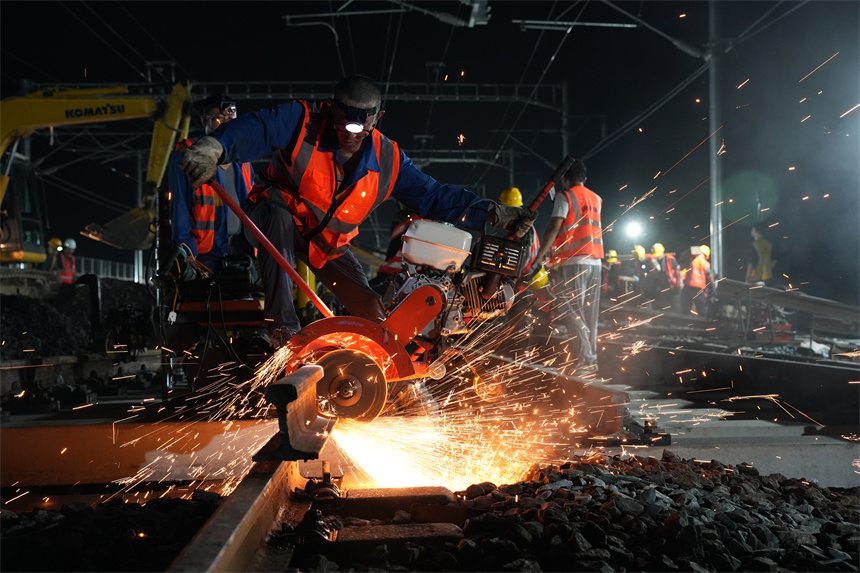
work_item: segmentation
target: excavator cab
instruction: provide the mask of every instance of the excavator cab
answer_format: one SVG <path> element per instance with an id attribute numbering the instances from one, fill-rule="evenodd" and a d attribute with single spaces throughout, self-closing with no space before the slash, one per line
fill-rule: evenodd
<path id="1" fill-rule="evenodd" d="M 47 254 L 42 222 L 43 218 L 40 186 L 38 181 L 32 175 L 28 161 L 18 160 L 11 165 L 11 174 L 0 207 L 0 262 L 12 264 L 22 263 L 37 264 L 46 259 Z"/>

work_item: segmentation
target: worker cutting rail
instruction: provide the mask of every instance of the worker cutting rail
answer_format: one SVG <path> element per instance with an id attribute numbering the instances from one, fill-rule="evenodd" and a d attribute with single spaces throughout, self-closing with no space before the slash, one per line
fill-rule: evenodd
<path id="1" fill-rule="evenodd" d="M 182 167 L 195 187 L 208 182 L 242 220 L 258 250 L 258 268 L 265 292 L 265 311 L 272 347 L 278 351 L 273 362 L 280 366 L 267 389 L 267 397 L 278 406 L 282 442 L 274 457 L 284 459 L 315 459 L 337 417 L 373 421 L 389 404 L 416 390 L 421 379 L 444 377 L 447 359 L 465 350 L 458 347 L 459 336 L 468 334 L 471 323 L 505 316 L 514 306 L 518 280 L 525 269 L 524 248 L 518 240 L 536 220 L 536 208 L 573 160 L 564 161 L 530 208 L 501 205 L 454 186 L 439 183 L 416 168 L 400 148 L 375 128 L 384 113 L 379 88 L 370 78 L 352 75 L 337 84 L 332 99 L 319 105 L 299 100 L 239 117 L 188 147 Z M 348 246 L 365 217 L 391 195 L 422 218 L 414 222 L 404 237 L 405 269 L 393 278 L 394 295 L 386 306 L 372 289 Z M 274 149 L 274 153 L 249 194 L 249 213 L 244 213 L 212 178 L 219 163 L 252 161 Z M 335 294 L 353 316 L 335 316 L 292 268 L 298 260 L 311 266 L 315 276 Z M 326 317 L 302 328 L 292 304 L 293 282 L 304 291 Z M 478 234 L 486 223 L 509 232 L 507 238 Z M 475 376 L 475 391 L 489 396 L 500 389 L 487 387 Z"/>

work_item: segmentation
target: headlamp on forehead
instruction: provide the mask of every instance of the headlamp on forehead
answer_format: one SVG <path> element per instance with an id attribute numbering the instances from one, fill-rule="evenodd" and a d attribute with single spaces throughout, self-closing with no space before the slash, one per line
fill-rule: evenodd
<path id="1" fill-rule="evenodd" d="M 346 120 L 344 124 L 346 131 L 356 134 L 361 133 L 365 130 L 364 124 L 366 123 L 368 117 L 372 116 L 378 113 L 380 109 L 380 104 L 370 108 L 360 108 L 346 105 L 341 101 L 337 99 L 333 99 L 334 105 L 346 115 Z"/>
<path id="2" fill-rule="evenodd" d="M 235 100 L 226 99 L 222 99 L 221 103 L 219 107 L 226 115 L 231 116 L 235 118 L 237 112 L 237 108 Z"/>

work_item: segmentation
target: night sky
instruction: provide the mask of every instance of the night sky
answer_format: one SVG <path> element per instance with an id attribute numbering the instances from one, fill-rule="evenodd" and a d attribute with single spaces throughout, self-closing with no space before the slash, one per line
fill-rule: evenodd
<path id="1" fill-rule="evenodd" d="M 2 98 L 21 94 L 23 78 L 44 84 L 73 82 L 138 84 L 146 81 L 146 61 L 176 61 L 175 77 L 193 82 L 315 80 L 333 85 L 343 73 L 365 73 L 380 82 L 448 83 L 568 86 L 570 155 L 587 158 L 588 186 L 603 196 L 607 247 L 628 254 L 635 243 L 623 231 L 634 220 L 644 226 L 643 246 L 661 241 L 669 252 L 687 253 L 690 246 L 710 242 L 709 76 L 706 70 L 670 98 L 665 98 L 706 63 L 688 52 L 707 53 L 709 41 L 708 2 L 489 2 L 491 19 L 487 25 L 453 26 L 437 17 L 468 19 L 470 8 L 459 2 L 24 2 L 0 1 Z M 774 246 L 782 282 L 812 295 L 858 304 L 860 277 L 860 107 L 860 2 L 717 2 L 718 107 L 718 160 L 722 172 L 723 276 L 743 280 L 752 222 L 764 222 Z M 514 181 L 529 201 L 563 157 L 558 113 L 515 102 L 390 102 L 379 128 L 414 157 L 421 153 L 417 134 L 431 135 L 427 149 L 516 151 Z M 46 131 L 32 138 L 34 160 L 70 185 L 46 182 L 50 236 L 73 236 L 89 222 L 106 222 L 136 203 L 136 164 L 128 158 L 79 161 L 84 148 L 95 145 L 94 139 L 68 144 L 75 131 L 59 129 L 52 149 Z M 424 170 L 441 181 L 462 184 L 494 199 L 509 183 L 508 171 L 485 164 L 434 163 Z M 556 30 L 523 30 L 514 20 L 634 24 L 618 7 L 647 23 L 634 28 L 580 25 Z M 78 255 L 121 259 L 127 255 L 80 237 Z M 283 16 L 371 11 L 378 13 L 296 20 L 329 24 L 334 30 L 320 24 L 288 27 Z M 145 120 L 121 128 L 139 131 L 138 147 L 149 147 Z M 238 99 L 240 114 L 278 103 Z M 370 227 L 358 239 L 372 246 L 377 237 Z M 387 235 L 388 205 L 376 222 Z M 536 224 L 541 231 L 548 222 L 548 202 Z M 208 95 L 194 91 L 199 102 Z"/>

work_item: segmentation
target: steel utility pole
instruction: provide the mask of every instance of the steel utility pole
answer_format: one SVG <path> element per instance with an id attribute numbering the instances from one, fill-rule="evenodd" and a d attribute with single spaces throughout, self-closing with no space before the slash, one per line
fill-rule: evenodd
<path id="1" fill-rule="evenodd" d="M 721 277 L 723 268 L 722 227 L 721 168 L 718 153 L 720 146 L 716 137 L 712 136 L 709 140 L 710 166 L 710 194 L 711 204 L 710 211 L 711 215 L 710 228 L 711 266 L 715 277 Z M 718 31 L 717 4 L 716 0 L 710 0 L 709 7 L 709 123 L 710 134 L 714 134 L 720 126 L 719 105 L 719 65 L 717 29 Z"/>

